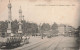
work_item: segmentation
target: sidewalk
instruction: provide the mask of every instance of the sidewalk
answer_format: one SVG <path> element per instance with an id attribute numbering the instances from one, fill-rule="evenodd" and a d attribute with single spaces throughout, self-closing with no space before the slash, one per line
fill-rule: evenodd
<path id="1" fill-rule="evenodd" d="M 64 37 L 62 41 L 60 43 L 55 50 L 78 50 L 77 38 L 75 37 Z"/>

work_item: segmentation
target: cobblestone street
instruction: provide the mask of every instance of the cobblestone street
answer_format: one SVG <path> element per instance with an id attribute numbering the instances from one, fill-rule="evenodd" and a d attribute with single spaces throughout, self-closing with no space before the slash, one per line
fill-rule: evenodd
<path id="1" fill-rule="evenodd" d="M 56 36 L 58 37 L 46 38 L 46 37 L 43 39 L 40 38 L 42 37 L 31 37 L 30 39 L 30 43 L 29 44 L 25 44 L 24 46 L 13 49 L 14 50 L 24 50 L 22 49 L 27 50 L 78 50 L 78 45 L 76 41 L 78 39 L 75 37 L 68 37 L 60 36 Z"/>

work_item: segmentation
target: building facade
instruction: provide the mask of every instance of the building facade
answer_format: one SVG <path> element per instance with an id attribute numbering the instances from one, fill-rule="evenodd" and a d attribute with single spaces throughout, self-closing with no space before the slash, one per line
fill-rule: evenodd
<path id="1" fill-rule="evenodd" d="M 59 26 L 58 24 L 58 31 L 59 31 L 58 35 L 64 35 L 65 33 L 65 25 L 64 24 L 60 24 Z"/>

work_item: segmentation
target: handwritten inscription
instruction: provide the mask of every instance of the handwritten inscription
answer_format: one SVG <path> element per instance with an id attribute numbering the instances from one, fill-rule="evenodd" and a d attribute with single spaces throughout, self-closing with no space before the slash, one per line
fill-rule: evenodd
<path id="1" fill-rule="evenodd" d="M 34 6 L 76 6 L 74 4 L 68 5 L 51 5 L 43 4 L 39 4 Z"/>

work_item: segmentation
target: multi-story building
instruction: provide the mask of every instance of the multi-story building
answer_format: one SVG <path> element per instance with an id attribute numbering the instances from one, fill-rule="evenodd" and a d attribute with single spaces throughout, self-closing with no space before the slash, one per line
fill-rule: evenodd
<path id="1" fill-rule="evenodd" d="M 64 24 L 60 24 L 59 26 L 58 24 L 58 31 L 59 31 L 58 35 L 64 35 L 65 33 L 65 25 Z"/>
<path id="2" fill-rule="evenodd" d="M 58 35 L 65 35 L 70 36 L 74 35 L 75 29 L 74 27 L 67 25 L 61 24 L 59 25 L 58 26 L 58 31 L 59 31 Z"/>

